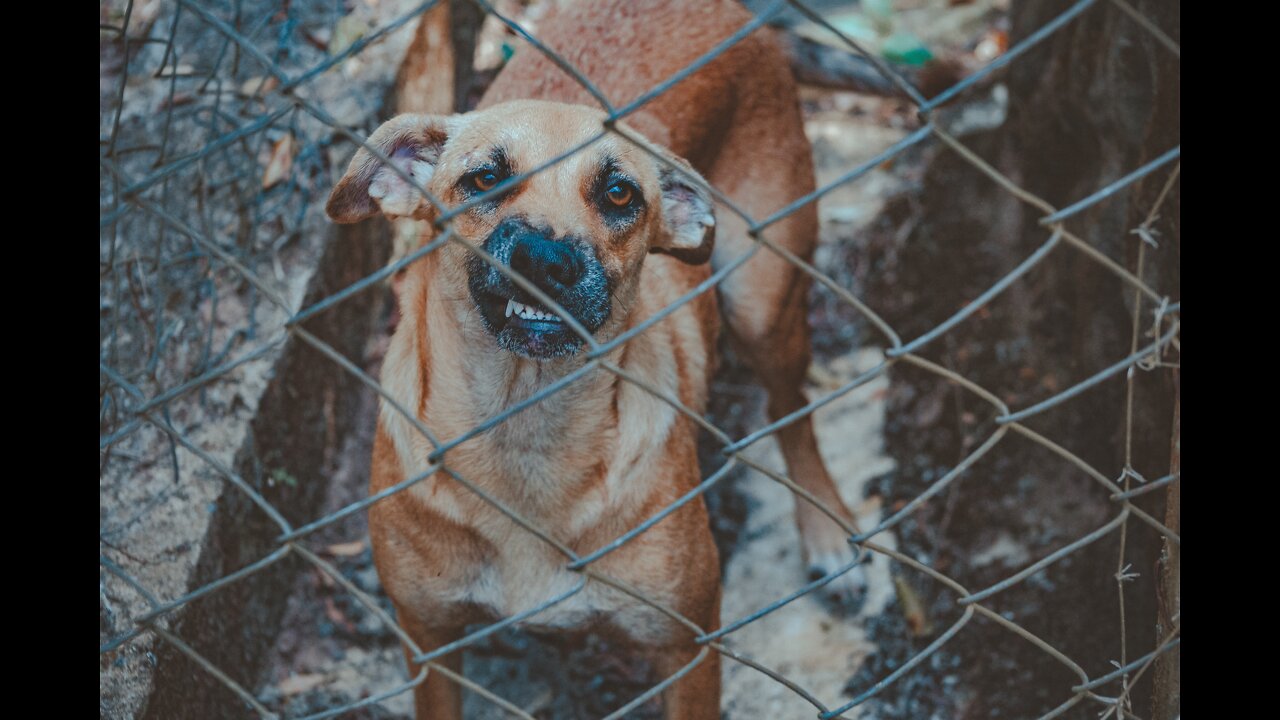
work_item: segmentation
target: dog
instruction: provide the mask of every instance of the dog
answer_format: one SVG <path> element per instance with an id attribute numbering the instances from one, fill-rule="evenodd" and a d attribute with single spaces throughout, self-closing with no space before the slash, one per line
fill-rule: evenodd
<path id="1" fill-rule="evenodd" d="M 474 112 L 450 116 L 405 114 L 386 122 L 368 140 L 397 170 L 361 148 L 331 194 L 325 210 L 336 223 L 352 223 L 375 215 L 433 221 L 442 213 L 413 186 L 422 185 L 448 209 L 471 203 L 450 218 L 450 233 L 488 254 L 491 264 L 460 242 L 446 242 L 409 266 L 397 289 L 401 319 L 386 354 L 381 382 L 392 402 L 382 403 L 372 460 L 371 493 L 382 492 L 428 471 L 435 447 L 419 426 L 441 441 L 458 438 L 592 362 L 584 332 L 599 346 L 639 326 L 755 246 L 744 220 L 717 207 L 710 185 L 757 220 L 814 190 L 814 174 L 793 77 L 772 31 L 760 28 L 602 133 L 607 117 L 589 91 L 534 47 L 522 48 L 499 75 Z M 643 532 L 582 568 L 569 568 L 569 551 L 580 557 L 601 549 L 699 485 L 695 422 L 670 402 L 704 413 L 722 319 L 734 347 L 767 389 L 769 417 L 781 419 L 807 403 L 800 389 L 810 361 L 806 274 L 778 253 L 762 248 L 717 284 L 598 358 L 627 377 L 600 366 L 443 453 L 444 469 L 370 507 L 369 524 L 377 569 L 402 626 L 425 653 L 457 641 L 468 624 L 496 622 L 564 599 L 521 620 L 525 628 L 561 633 L 591 629 L 648 652 L 662 678 L 675 673 L 703 653 L 691 628 L 649 600 L 709 632 L 719 627 L 720 566 L 700 494 Z M 617 107 L 633 100 L 697 60 L 752 19 L 732 0 L 704 2 L 594 0 L 561 7 L 541 23 L 539 39 L 582 73 Z M 820 456 L 807 415 L 776 432 L 790 477 L 833 512 L 850 519 Z M 719 719 L 719 656 L 712 650 L 663 693 L 664 716 L 673 720 Z M 796 516 L 811 572 L 825 575 L 851 562 L 854 554 L 840 525 L 808 502 L 797 500 Z M 763 230 L 763 238 L 800 258 L 810 258 L 816 241 L 816 209 L 809 203 Z M 458 684 L 434 671 L 414 690 L 417 718 L 460 719 L 462 695 Z M 852 596 L 866 583 L 856 567 L 829 586 Z M 437 660 L 460 673 L 460 651 Z M 428 222 L 419 243 L 436 238 Z M 541 167 L 523 183 L 510 179 Z"/>

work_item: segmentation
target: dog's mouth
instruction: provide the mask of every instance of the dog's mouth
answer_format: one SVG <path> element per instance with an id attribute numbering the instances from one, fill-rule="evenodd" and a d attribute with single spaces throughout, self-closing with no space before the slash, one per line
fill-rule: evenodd
<path id="1" fill-rule="evenodd" d="M 486 327 L 497 339 L 501 347 L 523 356 L 538 359 L 561 357 L 573 354 L 584 344 L 582 338 L 570 328 L 566 322 L 552 310 L 530 299 L 527 303 L 498 293 L 484 292 L 476 300 L 483 321 Z"/>
<path id="2" fill-rule="evenodd" d="M 564 325 L 564 320 L 549 309 L 537 304 L 526 304 L 517 301 L 513 298 L 508 298 L 505 308 L 504 315 L 508 322 L 513 321 L 522 326 L 535 328 L 550 327 Z"/>
<path id="3" fill-rule="evenodd" d="M 485 327 L 496 339 L 500 347 L 527 358 L 546 359 L 574 355 L 586 343 L 565 319 L 572 316 L 574 326 L 593 334 L 599 331 L 611 313 L 612 285 L 590 242 L 577 237 L 555 237 L 550 230 L 531 226 L 521 218 L 509 218 L 498 225 L 483 244 L 497 262 L 509 267 L 542 292 L 564 312 L 563 316 L 540 303 L 504 273 L 473 256 L 467 260 L 469 290 Z"/>

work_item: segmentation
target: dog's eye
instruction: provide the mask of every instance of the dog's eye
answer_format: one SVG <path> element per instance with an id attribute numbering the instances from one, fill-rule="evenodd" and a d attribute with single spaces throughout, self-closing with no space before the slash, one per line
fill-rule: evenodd
<path id="1" fill-rule="evenodd" d="M 615 206 L 621 208 L 630 205 L 634 197 L 634 191 L 631 185 L 621 182 L 617 182 L 610 185 L 606 190 L 606 195 L 611 203 Z"/>
<path id="2" fill-rule="evenodd" d="M 486 192 L 496 186 L 501 179 L 498 173 L 493 170 L 481 170 L 470 174 L 469 178 L 473 186 L 478 190 L 482 192 Z"/>

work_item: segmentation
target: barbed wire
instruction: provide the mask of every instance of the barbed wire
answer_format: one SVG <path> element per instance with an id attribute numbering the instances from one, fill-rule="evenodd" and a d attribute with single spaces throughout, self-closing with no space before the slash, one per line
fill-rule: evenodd
<path id="1" fill-rule="evenodd" d="M 667 688 L 715 652 L 778 681 L 809 703 L 823 719 L 839 717 L 883 691 L 953 640 L 981 615 L 1040 649 L 1077 678 L 1062 703 L 1041 717 L 1052 718 L 1087 700 L 1103 706 L 1103 717 L 1130 715 L 1129 692 L 1160 655 L 1180 645 L 1180 619 L 1154 649 L 1131 661 L 1124 630 L 1126 543 L 1132 519 L 1178 545 L 1179 534 L 1134 504 L 1134 498 L 1177 480 L 1177 474 L 1144 483 L 1132 463 L 1135 368 L 1155 367 L 1179 340 L 1180 304 L 1142 280 L 1148 233 L 1180 171 L 1180 145 L 1064 208 L 1056 207 L 998 171 L 948 131 L 938 111 L 1100 4 L 1098 0 L 1077 2 L 989 64 L 932 99 L 799 0 L 777 0 L 709 52 L 630 102 L 617 108 L 580 70 L 484 0 L 474 2 L 575 80 L 605 111 L 598 135 L 511 180 L 518 184 L 555 166 L 604 136 L 623 138 L 679 174 L 685 171 L 653 151 L 618 124 L 791 7 L 835 35 L 848 49 L 867 58 L 917 109 L 921 127 L 845 174 L 763 218 L 754 217 L 714 187 L 707 188 L 719 205 L 745 222 L 752 245 L 674 303 L 603 344 L 537 286 L 451 230 L 452 219 L 505 190 L 506 186 L 449 208 L 305 92 L 315 79 L 366 51 L 437 5 L 426 1 L 335 53 L 301 51 L 291 71 L 264 46 L 265 19 L 250 24 L 237 3 L 231 19 L 190 0 L 178 0 L 167 39 L 130 35 L 134 3 L 128 2 L 121 25 L 102 25 L 122 39 L 123 61 L 102 156 L 102 287 L 100 448 L 104 471 L 115 446 L 145 426 L 157 429 L 169 445 L 175 482 L 181 475 L 176 448 L 190 452 L 247 499 L 279 530 L 274 549 L 252 563 L 177 597 L 163 599 L 103 553 L 100 567 L 132 588 L 150 608 L 100 645 L 100 654 L 115 651 L 149 632 L 201 667 L 261 717 L 277 717 L 256 696 L 181 638 L 168 623 L 175 611 L 292 556 L 328 576 L 379 619 L 409 650 L 418 671 L 399 687 L 306 717 L 330 718 L 408 692 L 437 672 L 517 717 L 532 718 L 526 711 L 436 661 L 567 601 L 592 583 L 608 585 L 683 625 L 701 651 L 686 665 L 607 717 L 620 718 Z M 825 273 L 764 236 L 767 228 L 913 148 L 933 141 L 950 150 L 1040 216 L 1046 240 L 955 314 L 908 342 L 878 313 Z M 303 323 L 336 307 L 450 243 L 460 245 L 554 312 L 586 343 L 585 365 L 453 438 L 436 437 L 416 415 L 328 341 L 303 327 Z M 658 399 L 702 429 L 720 446 L 723 463 L 692 490 L 592 553 L 581 556 L 515 508 L 505 504 L 447 465 L 448 451 L 597 372 L 608 373 Z M 760 253 L 774 254 L 832 292 L 880 334 L 887 346 L 875 365 L 799 409 L 741 437 L 732 437 L 679 400 L 607 359 L 614 351 L 706 292 Z M 174 422 L 170 405 L 278 352 L 290 338 L 311 347 L 375 393 L 433 446 L 425 471 L 305 524 L 294 525 L 268 500 L 254 480 L 243 477 Z M 564 568 L 581 576 L 570 590 L 434 650 L 422 649 L 381 605 L 303 543 L 309 535 L 437 475 L 456 482 L 564 558 Z M 715 629 L 706 629 L 654 598 L 593 566 L 703 494 L 740 466 L 760 471 L 839 524 L 857 551 L 855 560 Z M 994 428 L 988 438 L 887 518 L 865 531 L 787 477 L 744 454 L 748 448 L 888 372 L 902 362 L 967 391 L 989 408 Z M 929 565 L 875 540 L 942 492 L 1013 434 L 1034 442 L 1086 474 L 1114 504 L 1110 520 L 1004 579 L 975 591 Z M 1024 408 L 1011 408 L 993 392 L 919 354 L 1031 271 L 1066 251 L 1106 269 L 1133 292 L 1130 353 L 1078 383 Z M 959 618 L 910 659 L 845 703 L 823 701 L 781 673 L 725 645 L 727 636 L 850 573 L 868 553 L 885 556 L 943 585 L 963 610 Z M 362 148 L 416 189 L 437 211 L 436 238 L 393 263 L 311 304 L 262 275 L 278 249 L 298 233 L 314 199 L 328 190 L 318 151 L 345 140 Z M 1111 535 L 1119 537 L 1120 668 L 1091 678 L 1079 663 L 984 602 L 1090 544 Z M 1024 422 L 1123 372 L 1126 377 L 1125 465 L 1108 474 Z M 1133 272 L 1066 227 L 1068 220 L 1171 164 L 1173 169 L 1143 224 Z M 206 132 L 201 147 L 171 158 L 173 122 L 185 111 L 175 80 L 185 72 L 179 62 L 179 27 L 185 11 L 222 42 L 201 91 L 213 86 L 214 105 L 191 109 L 190 123 Z M 169 79 L 159 142 L 122 145 L 131 53 L 152 52 L 164 45 L 157 76 Z M 283 199 L 270 206 L 243 167 L 257 168 L 270 132 L 281 131 L 301 145 Z M 232 276 L 250 289 L 249 322 L 214 347 L 218 315 L 215 275 Z M 1175 57 L 1179 45 L 1124 0 L 1110 1 Z M 263 72 L 256 89 L 225 87 L 243 61 Z M 184 317 L 166 318 L 166 307 L 207 305 L 205 327 Z M 256 337 L 261 313 L 283 318 L 281 335 Z M 150 167 L 128 162 L 128 154 L 146 150 L 157 155 Z M 177 343 L 184 362 L 166 366 L 161 357 Z M 184 239 L 185 252 L 175 255 L 167 245 L 176 236 Z M 1121 691 L 1113 698 L 1098 689 L 1119 680 Z M 141 343 L 144 352 L 122 352 L 120 343 Z M 239 100 L 238 115 L 219 104 Z M 222 77 L 219 70 L 228 60 L 234 69 Z M 1148 323 L 1145 302 L 1158 311 Z M 198 272 L 173 271 L 184 263 Z"/>

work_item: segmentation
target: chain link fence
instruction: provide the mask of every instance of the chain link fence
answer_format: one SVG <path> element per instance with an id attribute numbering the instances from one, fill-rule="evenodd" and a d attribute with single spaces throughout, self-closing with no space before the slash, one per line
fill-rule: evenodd
<path id="1" fill-rule="evenodd" d="M 850 52 L 864 56 L 918 110 L 920 128 L 834 181 L 765 217 L 752 217 L 712 187 L 721 210 L 742 217 L 757 245 L 663 312 L 606 344 L 581 331 L 588 363 L 457 438 L 436 438 L 353 361 L 351 348 L 310 329 L 318 320 L 379 290 L 394 273 L 448 243 L 467 243 L 450 231 L 449 220 L 485 197 L 448 209 L 422 191 L 441 212 L 435 240 L 323 297 L 308 295 L 305 280 L 286 277 L 281 265 L 323 251 L 306 237 L 341 169 L 325 159 L 330 146 L 360 146 L 387 163 L 361 130 L 379 109 L 351 93 L 342 73 L 361 63 L 393 71 L 398 61 L 383 41 L 430 11 L 436 2 L 422 3 L 387 23 L 350 30 L 351 16 L 335 5 L 258 6 L 177 1 L 174 6 L 130 1 L 121 17 L 103 17 L 102 33 L 123 39 L 117 79 L 104 81 L 100 165 L 100 444 L 102 485 L 138 513 L 101 528 L 103 662 L 149 637 L 184 655 L 263 717 L 277 716 L 228 669 L 195 649 L 175 627 L 175 611 L 217 594 L 235 592 L 236 583 L 294 557 L 326 574 L 390 628 L 423 664 L 401 686 L 308 717 L 334 717 L 408 691 L 438 672 L 516 717 L 534 716 L 436 661 L 569 598 L 570 592 L 429 653 L 419 649 L 384 607 L 307 544 L 312 534 L 437 474 L 483 496 L 479 489 L 445 464 L 446 452 L 593 372 L 610 373 L 651 393 L 694 422 L 720 447 L 724 463 L 692 492 L 594 553 L 579 556 L 513 508 L 485 498 L 537 541 L 555 549 L 582 583 L 607 583 L 682 623 L 703 650 L 685 670 L 663 679 L 607 717 L 621 717 L 645 704 L 714 652 L 762 673 L 805 699 L 821 719 L 846 716 L 945 647 L 976 618 L 985 618 L 1036 647 L 1076 676 L 1046 719 L 1082 704 L 1107 717 L 1131 717 L 1129 694 L 1158 658 L 1180 644 L 1180 619 L 1175 615 L 1153 648 L 1122 648 L 1119 668 L 1100 676 L 992 607 L 990 598 L 1100 539 L 1135 532 L 1156 533 L 1176 550 L 1179 534 L 1132 500 L 1177 483 L 1177 473 L 1148 481 L 1133 467 L 1096 467 L 1026 422 L 1110 379 L 1128 374 L 1127 444 L 1133 434 L 1133 373 L 1177 365 L 1180 303 L 1141 278 L 1151 230 L 1179 173 L 1180 148 L 1176 146 L 1066 207 L 1056 207 L 1001 173 L 953 134 L 938 112 L 1098 5 L 1119 8 L 1176 58 L 1179 45 L 1124 0 L 1082 0 L 943 93 L 927 99 L 908 80 L 799 0 L 773 2 L 747 25 L 689 67 L 624 106 L 615 106 L 574 67 L 483 0 L 475 3 L 577 79 L 608 114 L 599 134 L 624 133 L 616 125 L 788 8 L 833 32 Z M 737 466 L 760 471 L 839 523 L 861 553 L 879 554 L 948 588 L 963 613 L 917 654 L 848 700 L 813 695 L 782 672 L 733 650 L 732 633 L 851 571 L 854 564 L 783 594 L 774 601 L 711 632 L 593 568 L 592 564 L 709 490 Z M 973 300 L 927 332 L 907 339 L 850 290 L 765 237 L 764 229 L 909 150 L 931 142 L 954 153 L 1041 216 L 1044 243 Z M 880 363 L 792 414 L 737 438 L 608 361 L 605 354 L 715 286 L 757 252 L 778 254 L 857 311 L 887 345 Z M 743 454 L 755 443 L 899 366 L 911 366 L 955 385 L 989 407 L 994 429 L 985 441 L 909 502 L 872 527 L 857 527 L 786 477 Z M 297 489 L 298 478 L 280 461 L 247 478 L 225 454 L 238 440 L 216 435 L 218 417 L 253 414 L 255 401 L 237 396 L 225 380 L 265 384 L 272 360 L 290 343 L 304 345 L 407 417 L 435 447 L 429 471 L 322 517 L 297 519 L 278 499 Z M 1036 443 L 1089 477 L 1114 506 L 1109 521 L 992 585 L 972 588 L 879 540 L 1013 436 Z M 1040 265 L 1060 261 L 1067 252 L 1097 264 L 1123 282 L 1133 296 L 1130 352 L 1069 387 L 1026 407 L 1009 407 L 999 394 L 920 354 Z M 169 493 L 198 493 L 200 484 L 227 483 L 244 502 L 245 522 L 274 524 L 274 545 L 199 588 L 146 586 L 129 568 L 161 560 L 127 554 L 111 544 L 111 532 L 140 518 Z M 1134 268 L 1097 250 L 1071 220 L 1148 176 L 1166 179 L 1138 235 Z M 306 13 L 335 28 L 333 36 L 289 40 Z M 159 462 L 130 449 L 129 441 L 144 435 L 167 449 Z M 140 600 L 141 613 L 112 602 L 106 587 L 123 585 Z M 1116 580 L 1123 614 L 1126 570 L 1123 544 Z M 130 82 L 141 66 L 155 74 L 144 87 Z M 145 473 L 169 479 L 115 486 Z M 128 123 L 131 105 L 155 109 Z M 236 715 L 240 708 L 209 709 L 211 716 Z M 199 460 L 197 468 L 180 461 L 179 449 Z M 540 166 L 514 179 L 516 183 L 547 169 Z M 169 27 L 137 28 L 161 18 Z"/>

